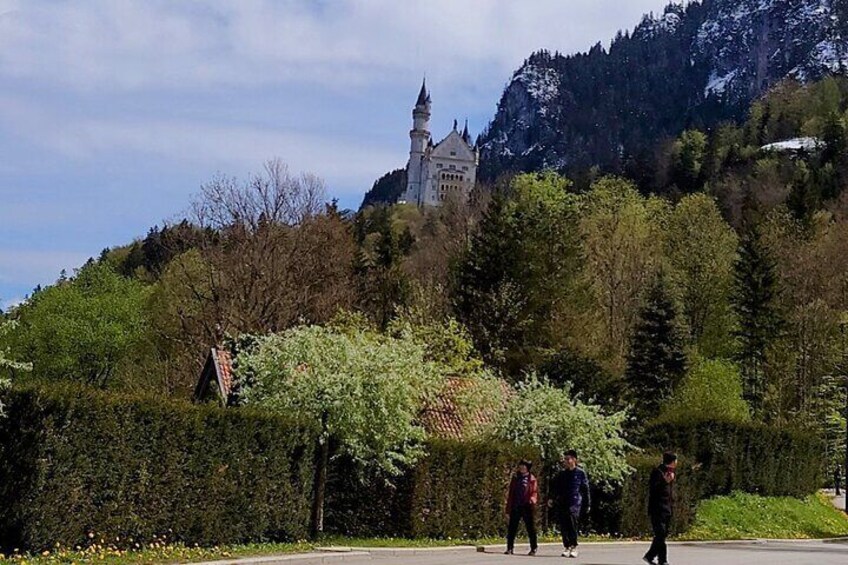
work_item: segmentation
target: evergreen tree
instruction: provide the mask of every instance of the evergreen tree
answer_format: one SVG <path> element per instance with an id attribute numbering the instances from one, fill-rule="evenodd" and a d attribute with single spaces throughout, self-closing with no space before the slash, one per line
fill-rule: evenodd
<path id="1" fill-rule="evenodd" d="M 646 301 L 640 312 L 632 340 L 625 373 L 625 379 L 634 407 L 633 413 L 641 420 L 653 418 L 658 416 L 664 400 L 669 398 L 686 371 L 686 361 L 683 349 L 684 341 L 677 323 L 677 312 L 668 292 L 664 279 L 661 275 L 650 288 Z"/>
<path id="2" fill-rule="evenodd" d="M 776 263 L 763 241 L 759 228 L 753 225 L 743 236 L 734 273 L 735 290 L 732 303 L 738 319 L 738 328 L 735 333 L 739 343 L 738 359 L 742 370 L 745 399 L 753 409 L 755 416 L 762 413 L 766 390 L 764 367 L 770 347 L 779 336 L 782 324 L 777 303 L 778 293 L 778 279 Z"/>

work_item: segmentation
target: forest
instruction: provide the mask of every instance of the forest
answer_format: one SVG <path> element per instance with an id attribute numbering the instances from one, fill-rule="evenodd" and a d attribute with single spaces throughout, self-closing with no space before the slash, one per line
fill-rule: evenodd
<path id="1" fill-rule="evenodd" d="M 826 441 L 829 459 L 835 463 L 845 444 L 844 418 L 848 292 L 848 132 L 848 80 L 832 78 L 806 86 L 788 81 L 754 103 L 744 123 L 688 131 L 663 143 L 651 161 L 627 177 L 605 176 L 599 168 L 575 183 L 554 171 L 522 173 L 479 188 L 473 200 L 421 210 L 405 205 L 366 207 L 354 214 L 329 203 L 323 180 L 311 174 L 294 174 L 278 159 L 247 180 L 216 176 L 203 186 L 183 221 L 152 228 L 143 239 L 109 249 L 49 287 L 36 289 L 26 302 L 4 314 L 0 336 L 0 370 L 15 382 L 74 381 L 94 388 L 189 399 L 210 346 L 225 343 L 237 349 L 243 336 L 273 334 L 307 326 L 352 328 L 394 340 L 412 336 L 453 375 L 488 375 L 516 383 L 545 383 L 610 415 L 626 413 L 625 429 L 638 430 L 650 424 L 698 419 L 766 423 L 810 430 Z M 768 149 L 769 143 L 801 137 L 817 140 L 805 149 Z"/>

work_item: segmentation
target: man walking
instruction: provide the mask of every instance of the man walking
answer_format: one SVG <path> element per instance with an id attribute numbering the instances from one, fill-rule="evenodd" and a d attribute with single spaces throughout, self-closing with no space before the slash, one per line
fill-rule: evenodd
<path id="1" fill-rule="evenodd" d="M 536 477 L 531 474 L 532 462 L 523 460 L 517 465 L 517 470 L 510 483 L 508 494 L 506 511 L 509 518 L 507 540 L 507 549 L 505 554 L 512 555 L 514 551 L 514 544 L 520 521 L 524 522 L 528 535 L 531 549 L 529 555 L 534 556 L 538 548 L 537 536 L 535 525 L 535 511 L 538 500 L 538 483 Z"/>
<path id="2" fill-rule="evenodd" d="M 587 475 L 583 469 L 578 466 L 577 454 L 575 450 L 568 450 L 561 461 L 561 469 L 553 479 L 551 487 L 552 499 L 549 503 L 555 510 L 558 519 L 563 541 L 564 550 L 561 556 L 572 558 L 578 557 L 577 547 L 578 543 L 579 521 L 582 514 L 588 514 L 591 504 L 590 487 Z"/>
<path id="3" fill-rule="evenodd" d="M 673 511 L 673 484 L 676 478 L 677 456 L 668 452 L 663 454 L 662 463 L 652 471 L 649 481 L 649 494 L 648 511 L 652 526 L 653 534 L 653 540 L 649 550 L 643 559 L 646 563 L 652 564 L 656 562 L 660 565 L 668 565 L 666 539 L 668 535 Z"/>
<path id="4" fill-rule="evenodd" d="M 836 464 L 834 471 L 834 481 L 836 496 L 841 496 L 841 484 L 842 476 L 840 464 Z"/>

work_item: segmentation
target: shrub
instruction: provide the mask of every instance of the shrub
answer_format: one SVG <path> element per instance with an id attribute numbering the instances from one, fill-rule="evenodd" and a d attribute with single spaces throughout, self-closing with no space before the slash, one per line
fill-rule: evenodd
<path id="1" fill-rule="evenodd" d="M 688 371 L 682 382 L 662 411 L 659 421 L 669 423 L 683 423 L 693 420 L 711 420 L 742 423 L 750 421 L 750 410 L 743 397 L 742 377 L 737 365 L 727 361 L 698 359 Z"/>
<path id="2" fill-rule="evenodd" d="M 326 524 L 328 532 L 354 536 L 386 536 L 475 539 L 504 533 L 506 523 L 504 516 L 507 487 L 517 461 L 523 458 L 539 461 L 539 453 L 531 448 L 522 448 L 506 443 L 464 442 L 433 440 L 427 443 L 427 455 L 390 486 L 378 477 L 370 476 L 364 482 L 362 477 L 350 472 L 351 464 L 341 463 L 332 469 L 328 494 Z M 540 468 L 533 471 L 541 478 L 545 475 Z"/>
<path id="3" fill-rule="evenodd" d="M 620 523 L 617 533 L 627 536 L 644 536 L 650 534 L 651 526 L 648 514 L 648 490 L 650 473 L 660 464 L 661 453 L 644 453 L 629 457 L 629 463 L 635 470 L 621 488 L 620 509 Z M 674 499 L 673 518 L 671 528 L 673 535 L 685 532 L 694 520 L 696 505 L 703 495 L 703 471 L 692 465 L 693 461 L 685 455 L 679 455 L 678 472 L 674 487 Z"/>
<path id="4" fill-rule="evenodd" d="M 241 409 L 230 410 L 122 396 L 66 386 L 62 387 L 12 389 L 7 398 L 7 418 L 0 421 L 0 538 L 5 545 L 40 551 L 57 543 L 67 546 L 87 543 L 89 533 L 95 532 L 95 542 L 101 538 L 142 541 L 162 534 L 187 543 L 213 544 L 265 540 L 301 539 L 306 533 L 310 508 L 312 440 L 305 429 L 290 425 L 283 419 Z"/>
<path id="5" fill-rule="evenodd" d="M 814 493 L 823 483 L 821 473 L 824 450 L 819 439 L 808 433 L 754 423 L 736 423 L 691 420 L 684 424 L 658 424 L 647 429 L 644 434 L 644 444 L 673 450 L 690 455 L 703 469 L 703 496 L 726 495 L 736 490 L 766 496 L 788 496 L 803 497 Z"/>

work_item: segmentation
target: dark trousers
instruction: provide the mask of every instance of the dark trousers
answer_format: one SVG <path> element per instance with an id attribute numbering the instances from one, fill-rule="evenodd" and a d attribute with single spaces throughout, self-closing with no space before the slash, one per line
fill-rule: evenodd
<path id="1" fill-rule="evenodd" d="M 667 550 L 666 541 L 668 534 L 671 520 L 670 516 L 655 515 L 651 517 L 651 521 L 653 533 L 653 540 L 649 550 L 645 557 L 652 561 L 656 558 L 659 564 L 667 563 Z"/>
<path id="2" fill-rule="evenodd" d="M 514 544 L 520 522 L 523 521 L 530 541 L 531 550 L 536 550 L 538 545 L 536 531 L 534 506 L 517 506 L 511 510 L 509 518 L 507 540 L 507 548 L 511 550 L 514 549 Z"/>
<path id="3" fill-rule="evenodd" d="M 559 514 L 559 523 L 564 547 L 569 548 L 574 548 L 578 546 L 579 518 L 579 512 L 573 512 L 567 508 L 561 510 Z"/>
<path id="4" fill-rule="evenodd" d="M 840 478 L 835 478 L 835 483 L 836 495 L 839 496 L 841 495 L 840 489 L 840 485 L 841 481 Z"/>

